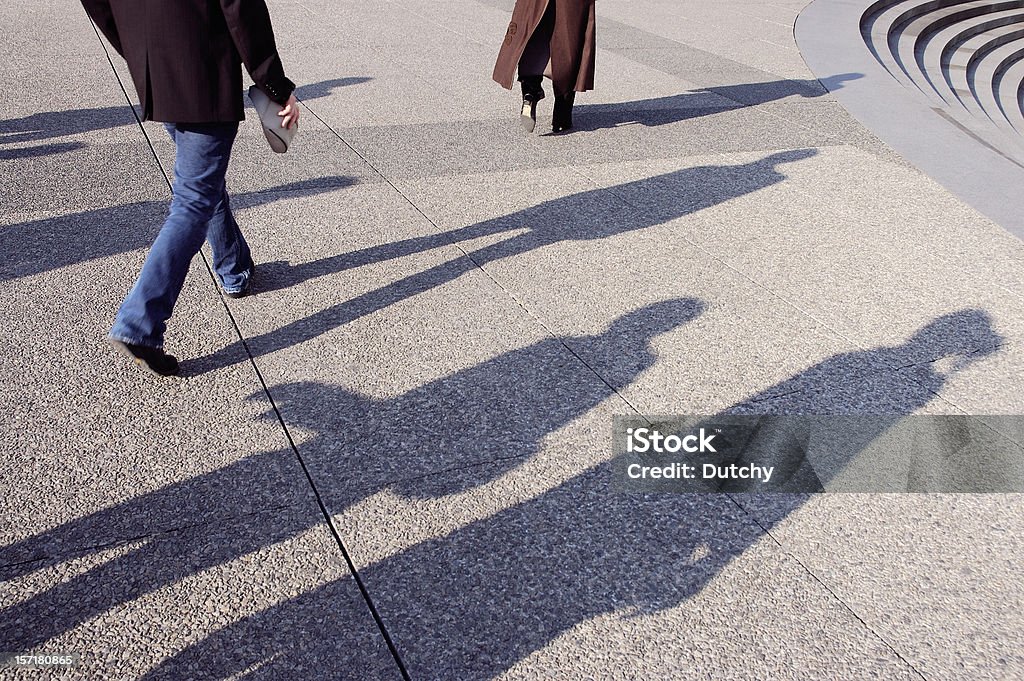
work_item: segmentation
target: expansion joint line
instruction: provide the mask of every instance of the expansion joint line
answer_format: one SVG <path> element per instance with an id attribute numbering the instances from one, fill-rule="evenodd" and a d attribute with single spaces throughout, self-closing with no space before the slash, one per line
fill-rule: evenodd
<path id="1" fill-rule="evenodd" d="M 221 292 L 220 299 L 235 333 L 244 348 L 250 364 L 285 436 L 289 446 L 299 463 L 308 483 L 314 494 L 318 507 L 328 526 L 368 609 L 376 624 L 403 678 L 409 681 L 410 676 L 386 627 L 380 614 L 377 609 L 335 524 L 311 473 L 291 434 L 289 429 L 269 389 L 262 373 L 233 313 Z M 130 108 L 169 189 L 173 194 L 173 185 L 132 103 L 131 97 L 117 71 L 112 58 L 97 27 L 90 18 L 94 31 L 107 58 L 115 78 Z M 216 284 L 216 279 L 209 261 L 203 252 L 199 252 L 212 282 Z"/>
<path id="2" fill-rule="evenodd" d="M 760 522 L 754 513 L 745 508 L 736 498 L 736 494 L 727 494 L 728 499 L 753 521 L 786 555 L 794 560 L 806 574 L 823 588 L 845 610 L 856 619 L 859 623 L 888 649 L 918 677 L 923 681 L 927 681 L 927 677 L 891 643 L 877 631 L 846 602 L 841 596 L 802 561 L 796 554 L 787 550 L 778 537 L 771 531 L 770 527 Z"/>
<path id="3" fill-rule="evenodd" d="M 792 552 L 788 550 L 779 538 L 749 510 L 740 503 L 733 494 L 727 494 L 729 500 L 745 515 L 749 518 L 787 555 L 797 562 L 804 571 L 827 592 L 846 610 L 890 650 L 921 679 L 927 678 L 890 643 L 873 628 L 847 603 L 839 595 Z M 860 348 L 865 349 L 858 343 L 839 331 L 826 324 L 788 298 L 777 293 L 690 238 L 674 229 L 683 241 L 742 278 L 791 307 L 838 336 Z M 597 185 L 593 179 L 578 169 L 573 168 L 574 173 Z M 624 204 L 638 210 L 643 210 L 640 206 L 623 198 L 618 197 Z M 729 158 L 726 153 L 717 154 L 724 159 Z M 898 372 L 899 368 L 889 367 L 892 372 Z"/>
<path id="4" fill-rule="evenodd" d="M 555 340 L 625 404 L 638 415 L 643 414 L 620 390 L 602 376 L 600 372 L 583 358 L 536 313 L 512 291 L 498 280 L 459 243 L 448 238 L 448 242 L 473 264 L 474 268 L 478 270 L 509 297 L 521 309 L 540 326 L 549 337 Z M 444 236 L 444 230 L 431 219 L 422 209 L 379 169 L 372 163 L 327 122 L 322 118 L 307 104 L 303 103 L 304 107 L 367 166 L 389 186 L 421 217 L 434 229 L 437 235 Z"/>

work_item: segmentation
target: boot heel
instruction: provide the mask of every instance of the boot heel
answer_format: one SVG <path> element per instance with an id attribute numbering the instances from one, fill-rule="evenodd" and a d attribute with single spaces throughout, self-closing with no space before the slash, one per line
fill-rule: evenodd
<path id="1" fill-rule="evenodd" d="M 567 131 L 573 127 L 572 112 L 575 96 L 575 92 L 571 92 L 565 95 L 557 96 L 555 102 L 552 120 L 552 132 L 557 133 Z"/>

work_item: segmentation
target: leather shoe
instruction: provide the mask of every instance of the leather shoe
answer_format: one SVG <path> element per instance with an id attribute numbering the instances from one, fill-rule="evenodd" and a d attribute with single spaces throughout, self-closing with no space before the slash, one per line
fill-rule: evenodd
<path id="1" fill-rule="evenodd" d="M 108 342 L 122 354 L 129 358 L 139 367 L 155 376 L 167 376 L 176 375 L 179 371 L 179 365 L 176 358 L 164 352 L 162 348 L 131 344 L 117 339 L 107 338 Z"/>

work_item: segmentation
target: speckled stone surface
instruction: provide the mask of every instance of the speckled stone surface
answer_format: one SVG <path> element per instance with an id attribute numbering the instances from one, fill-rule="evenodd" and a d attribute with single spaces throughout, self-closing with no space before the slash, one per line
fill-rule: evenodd
<path id="1" fill-rule="evenodd" d="M 1016 495 L 639 495 L 611 489 L 614 415 L 755 413 L 1020 415 L 1024 244 L 920 172 L 844 111 L 837 93 L 862 82 L 854 72 L 814 78 L 793 41 L 793 25 L 806 0 L 600 0 L 597 88 L 578 97 L 572 133 L 549 135 L 551 97 L 541 103 L 537 135 L 519 128 L 516 96 L 488 80 L 513 0 L 269 0 L 284 63 L 303 103 L 302 131 L 289 155 L 271 154 L 251 116 L 240 128 L 228 180 L 235 211 L 258 265 L 250 297 L 224 299 L 203 258 L 196 258 L 168 330 L 167 348 L 182 359 L 182 377 L 162 381 L 136 371 L 102 341 L 166 212 L 174 148 L 159 124 L 136 122 L 127 71 L 72 0 L 0 7 L 7 35 L 0 72 L 25 92 L 0 96 L 0 411 L 0 652 L 78 652 L 80 678 L 546 679 L 551 678 L 1015 678 L 1024 675 L 1021 562 L 1024 511 Z M 2 678 L 38 678 L 49 671 L 1 669 Z"/>

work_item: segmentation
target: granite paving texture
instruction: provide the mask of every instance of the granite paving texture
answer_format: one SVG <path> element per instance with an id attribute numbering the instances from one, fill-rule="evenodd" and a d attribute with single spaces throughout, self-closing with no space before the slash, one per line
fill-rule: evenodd
<path id="1" fill-rule="evenodd" d="M 302 131 L 289 155 L 272 155 L 251 116 L 241 127 L 229 175 L 233 206 L 259 265 L 253 296 L 222 297 L 204 258 L 196 258 L 168 332 L 167 347 L 182 359 L 182 377 L 158 381 L 131 368 L 102 341 L 166 211 L 174 149 L 159 123 L 137 121 L 128 72 L 73 0 L 1 6 L 0 75 L 26 88 L 0 96 L 0 466 L 0 653 L 75 653 L 82 661 L 72 670 L 0 669 L 0 678 L 313 678 L 336 679 L 761 678 L 1007 679 L 1024 677 L 1024 505 L 1015 494 L 631 495 L 611 491 L 613 415 L 761 413 L 1008 416 L 1024 414 L 1024 245 L 998 217 L 1021 207 L 980 211 L 931 178 L 847 112 L 844 93 L 872 92 L 874 72 L 810 70 L 793 33 L 807 0 L 600 0 L 597 88 L 578 97 L 572 133 L 550 135 L 550 97 L 541 104 L 536 135 L 519 128 L 517 98 L 488 79 L 514 0 L 268 0 L 285 64 L 303 106 Z M 812 15 L 813 45 L 828 45 L 828 19 L 819 0 Z M 871 2 L 828 3 L 857 14 Z"/>

